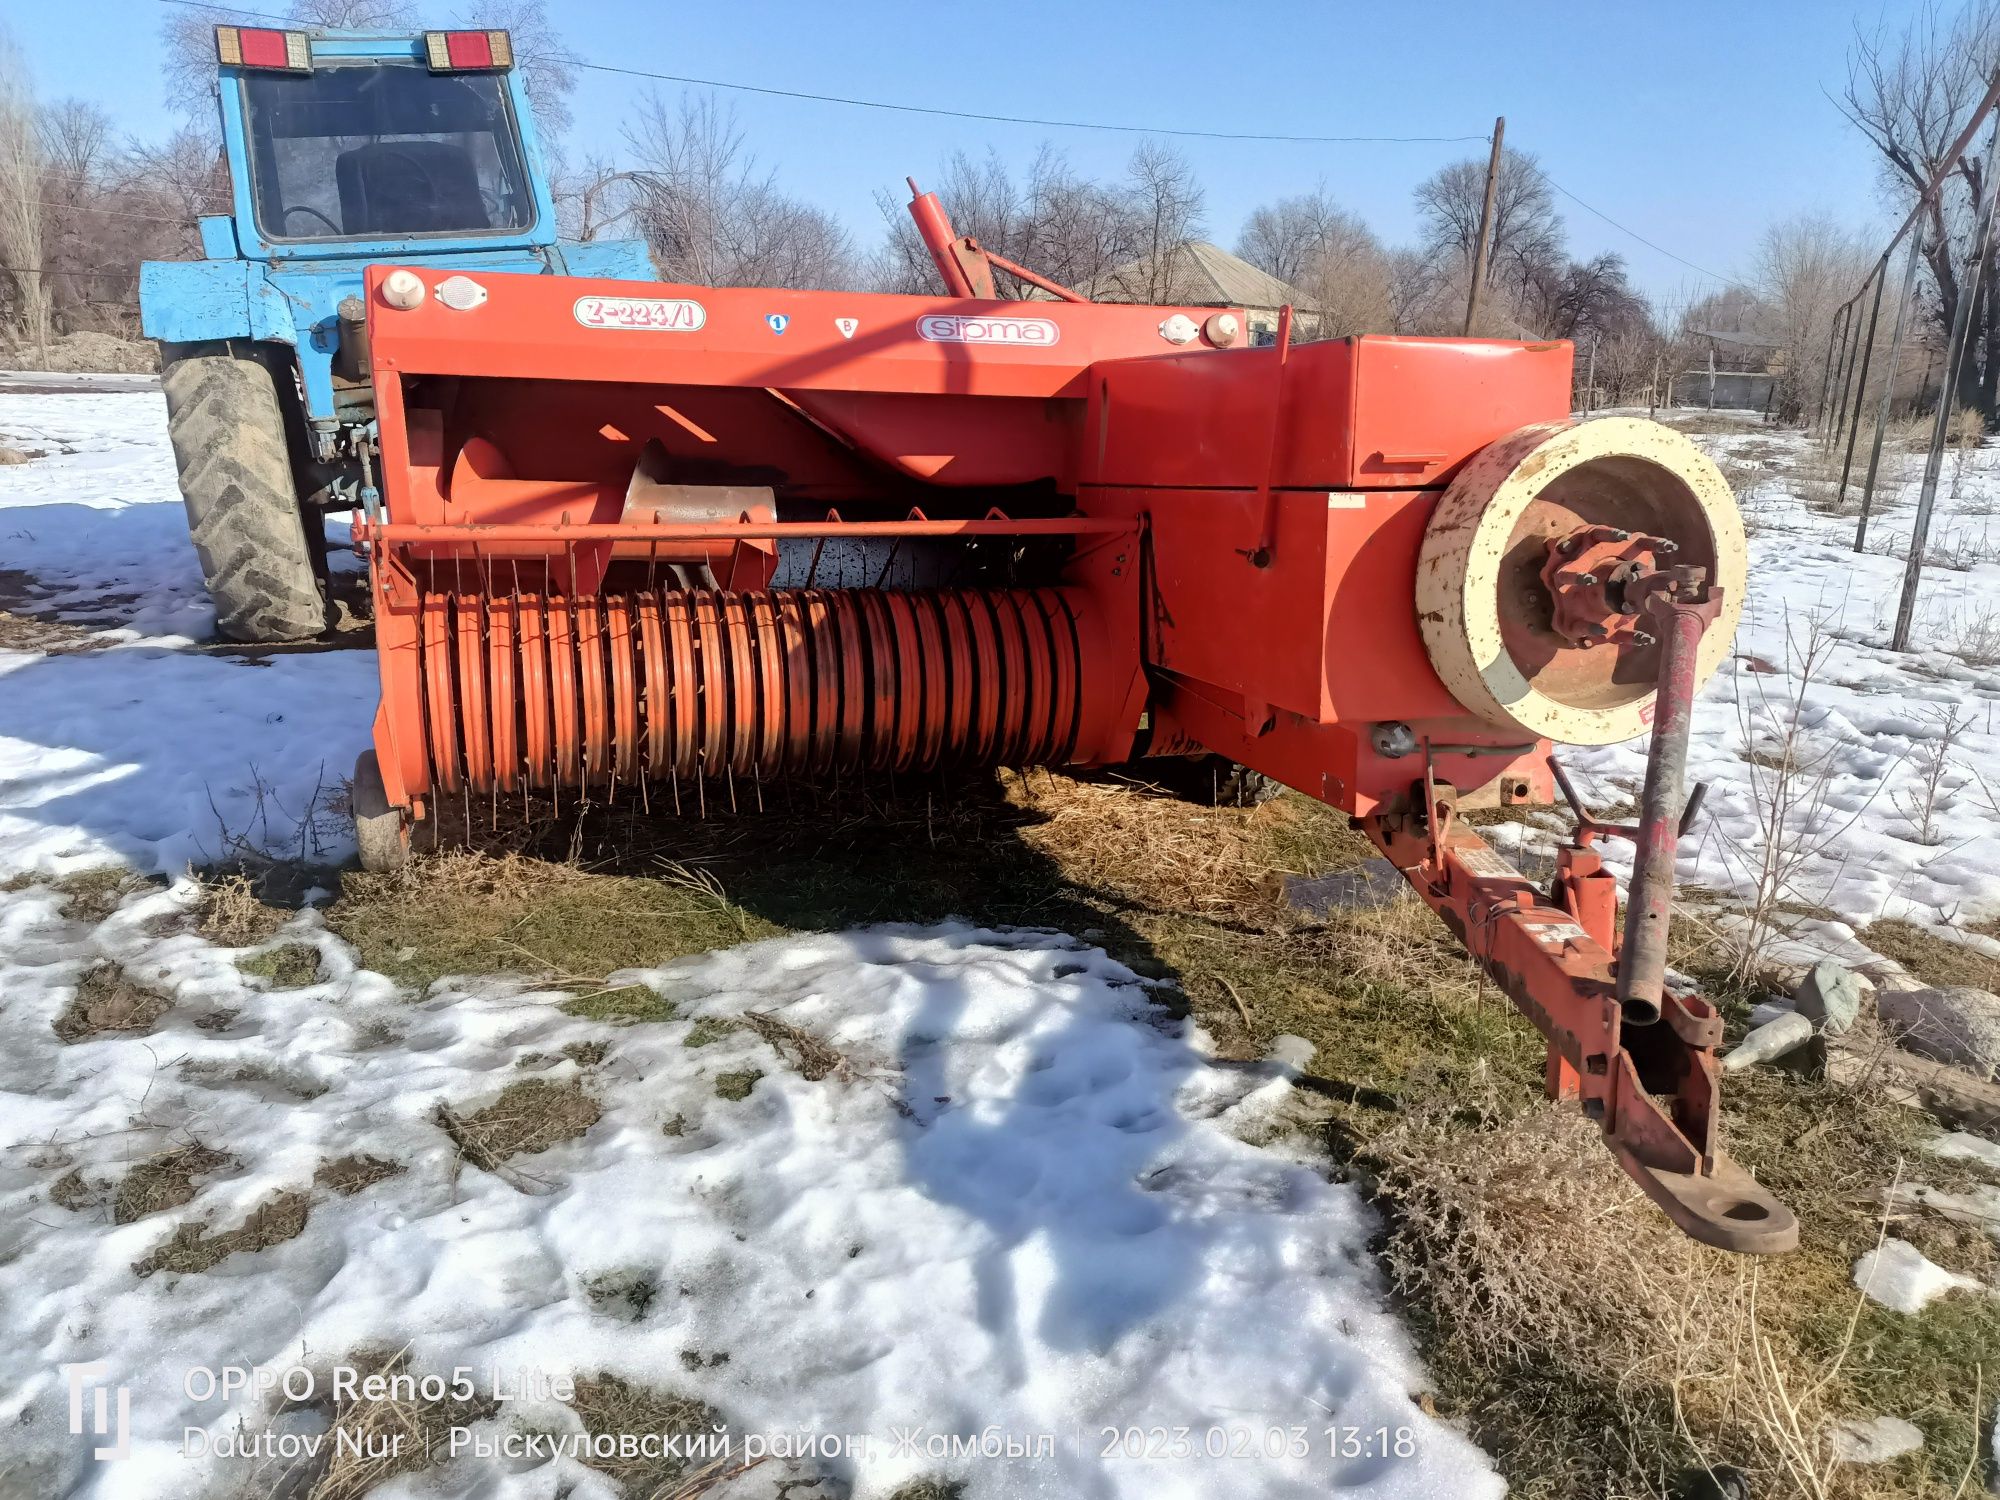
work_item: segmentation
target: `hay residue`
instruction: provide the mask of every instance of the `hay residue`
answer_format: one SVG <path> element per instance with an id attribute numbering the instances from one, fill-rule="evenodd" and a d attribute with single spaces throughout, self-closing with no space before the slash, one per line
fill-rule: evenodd
<path id="1" fill-rule="evenodd" d="M 165 1243 L 134 1265 L 135 1274 L 144 1277 L 162 1271 L 178 1274 L 196 1274 L 208 1271 L 233 1254 L 259 1251 L 297 1237 L 304 1229 L 309 1214 L 309 1198 L 302 1192 L 289 1191 L 278 1193 L 255 1207 L 241 1225 L 211 1235 L 201 1224 L 182 1224 Z"/>
<path id="2" fill-rule="evenodd" d="M 508 1085 L 493 1103 L 471 1114 L 462 1114 L 441 1103 L 435 1117 L 466 1161 L 483 1170 L 496 1171 L 515 1156 L 540 1152 L 583 1135 L 602 1117 L 602 1106 L 575 1079 L 560 1083 L 544 1079 L 528 1079 Z"/>
<path id="3" fill-rule="evenodd" d="M 134 983 L 120 965 L 107 961 L 95 964 L 81 976 L 73 1000 L 51 1024 L 56 1034 L 64 1043 L 76 1043 L 99 1035 L 122 1032 L 141 1033 L 150 1031 L 171 1006 L 167 997 Z"/>
<path id="4" fill-rule="evenodd" d="M 185 1205 L 196 1195 L 198 1180 L 235 1166 L 233 1158 L 195 1142 L 165 1151 L 130 1168 L 117 1186 L 112 1201 L 114 1223 L 130 1223 L 157 1212 Z"/>
<path id="5" fill-rule="evenodd" d="M 352 1196 L 379 1182 L 400 1174 L 406 1170 L 403 1165 L 392 1160 L 364 1154 L 355 1154 L 322 1162 L 315 1171 L 314 1180 L 317 1185 L 344 1196 Z"/>

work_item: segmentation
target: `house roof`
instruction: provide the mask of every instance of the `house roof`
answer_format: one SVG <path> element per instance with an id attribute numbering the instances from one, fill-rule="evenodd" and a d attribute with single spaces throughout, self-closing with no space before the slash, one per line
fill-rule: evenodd
<path id="1" fill-rule="evenodd" d="M 1189 241 L 1173 248 L 1167 276 L 1158 278 L 1153 274 L 1155 256 L 1143 256 L 1106 272 L 1092 287 L 1084 288 L 1095 300 L 1108 302 L 1157 300 L 1170 304 L 1272 308 L 1303 301 L 1296 289 L 1210 242 Z M 1162 287 L 1156 300 L 1147 294 L 1157 283 Z"/>

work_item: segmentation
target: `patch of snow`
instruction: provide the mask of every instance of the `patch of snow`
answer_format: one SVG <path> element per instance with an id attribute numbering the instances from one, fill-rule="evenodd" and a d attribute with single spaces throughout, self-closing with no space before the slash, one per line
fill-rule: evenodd
<path id="1" fill-rule="evenodd" d="M 1866 1464 L 1883 1463 L 1919 1450 L 1925 1445 L 1922 1431 L 1907 1420 L 1887 1415 L 1879 1415 L 1869 1419 L 1851 1419 L 1835 1423 L 1829 1433 L 1832 1456 L 1839 1462 Z"/>
<path id="2" fill-rule="evenodd" d="M 650 984 L 678 1006 L 675 1022 L 612 1030 L 562 1014 L 557 995 L 465 981 L 412 1002 L 305 916 L 288 935 L 320 947 L 320 982 L 276 992 L 245 979 L 225 951 L 168 926 L 196 892 L 188 883 L 133 899 L 95 930 L 68 922 L 44 889 L 0 899 L 0 1302 L 11 1309 L 0 1387 L 14 1477 L 40 1494 L 167 1500 L 214 1493 L 215 1465 L 182 1457 L 183 1431 L 266 1430 L 274 1410 L 263 1398 L 196 1399 L 183 1380 L 190 1367 L 328 1368 L 364 1345 L 407 1347 L 415 1370 L 605 1372 L 709 1402 L 742 1434 L 852 1434 L 858 1446 L 841 1471 L 864 1500 L 939 1471 L 966 1481 L 968 1495 L 1293 1496 L 1342 1488 L 1384 1497 L 1500 1496 L 1504 1487 L 1479 1450 L 1412 1400 L 1424 1381 L 1367 1246 L 1376 1222 L 1357 1188 L 1239 1141 L 1216 1123 L 1265 1079 L 1212 1058 L 1197 1030 L 1152 1006 L 1145 983 L 1102 953 L 1056 935 L 944 926 L 777 940 L 613 979 Z M 581 1079 L 604 1113 L 584 1136 L 490 1173 L 462 1164 L 434 1116 L 441 1102 L 469 1115 L 518 1078 Z M 309 1191 L 319 1163 L 365 1150 L 408 1169 L 347 1199 L 319 1189 L 298 1237 L 185 1276 L 133 1269 L 180 1224 L 232 1227 L 278 1191 Z M 120 1225 L 46 1201 L 65 1171 L 104 1184 L 155 1152 L 193 1139 L 234 1159 L 186 1206 Z M 154 1034 L 59 1042 L 51 1028 L 88 963 L 109 958 L 174 1000 Z M 131 1459 L 99 1465 L 65 1428 L 65 1364 L 94 1359 L 131 1392 Z M 810 1083 L 749 1029 L 690 1049 L 690 1027 L 754 1010 L 773 1014 L 840 1048 L 851 1067 Z M 567 1457 L 537 1471 L 463 1453 L 451 1466 L 453 1492 L 525 1500 L 568 1482 L 605 1492 Z M 898 1428 L 937 1437 L 1049 1437 L 1045 1457 L 955 1459 L 897 1449 Z M 636 1278 L 654 1291 L 637 1317 L 595 1306 L 590 1288 L 602 1276 Z M 1344 1454 L 1339 1431 L 1398 1434 L 1407 1453 Z M 480 1433 L 555 1420 L 547 1402 L 506 1406 Z M 1191 1434 L 1194 1456 L 1145 1457 L 1153 1429 Z M 607 1039 L 610 1055 L 581 1075 L 562 1048 Z M 762 1072 L 740 1101 L 717 1096 L 718 1074 Z M 1105 1458 L 1136 1427 L 1140 1453 Z M 1235 1457 L 1205 1456 L 1212 1431 Z"/>
<path id="3" fill-rule="evenodd" d="M 1868 1298 L 1903 1314 L 1917 1314 L 1933 1300 L 1955 1290 L 1985 1291 L 1984 1284 L 1975 1278 L 1952 1272 L 1929 1260 L 1915 1245 L 1891 1236 L 1859 1258 L 1853 1269 L 1853 1282 Z"/>
<path id="4" fill-rule="evenodd" d="M 1973 1161 L 1987 1168 L 2000 1171 L 2000 1143 L 1962 1131 L 1951 1131 L 1925 1143 L 1925 1151 L 1943 1158 Z"/>

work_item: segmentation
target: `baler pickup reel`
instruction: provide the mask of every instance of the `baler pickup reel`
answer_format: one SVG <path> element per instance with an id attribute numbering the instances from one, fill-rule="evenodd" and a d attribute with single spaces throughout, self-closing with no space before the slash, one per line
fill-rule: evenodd
<path id="1" fill-rule="evenodd" d="M 1048 301 L 994 299 L 991 256 L 921 194 L 912 213 L 952 295 L 923 297 L 618 283 L 476 273 L 477 293 L 437 294 L 438 273 L 370 270 L 368 319 L 386 510 L 355 525 L 371 568 L 382 685 L 373 750 L 356 770 L 355 803 L 364 863 L 393 866 L 446 797 L 488 806 L 636 798 L 655 808 L 763 805 L 762 786 L 780 779 L 956 767 L 1118 765 L 1141 757 L 1220 754 L 1354 817 L 1547 1039 L 1549 1089 L 1580 1101 L 1623 1166 L 1688 1234 L 1733 1251 L 1789 1249 L 1796 1221 L 1717 1147 L 1716 1012 L 1666 984 L 1665 940 L 1693 696 L 1731 646 L 1746 563 L 1735 503 L 1714 465 L 1681 434 L 1633 418 L 1569 421 L 1569 345 L 1370 336 L 1291 346 L 1289 318 L 1265 331 L 1242 309 L 1095 304 L 1002 262 Z M 1650 732 L 1653 744 L 1625 931 L 1596 841 L 1625 832 L 1582 817 L 1550 889 L 1535 888 L 1466 826 L 1462 809 L 1553 803 L 1552 744 L 1611 744 Z M 420 276 L 426 295 L 382 295 L 388 275 Z"/>

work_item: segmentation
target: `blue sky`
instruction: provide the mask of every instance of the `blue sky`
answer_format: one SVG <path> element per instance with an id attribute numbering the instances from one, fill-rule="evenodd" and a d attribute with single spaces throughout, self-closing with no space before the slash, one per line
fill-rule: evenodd
<path id="1" fill-rule="evenodd" d="M 1338 135 L 1481 135 L 1504 113 L 1509 144 L 1536 152 L 1553 180 L 1640 235 L 1723 276 L 1747 273 L 1761 227 L 1790 212 L 1824 207 L 1857 224 L 1887 224 L 1869 151 L 1821 91 L 1838 93 L 1854 26 L 1901 25 L 1919 0 L 1857 5 L 1831 0 L 1485 3 L 1056 3 L 1022 0 L 983 10 L 869 0 L 742 0 L 732 5 L 631 0 L 550 0 L 549 8 L 577 56 L 612 64 L 764 86 L 989 112 L 1211 130 Z M 1131 136 L 930 118 L 728 92 L 750 144 L 788 190 L 835 212 L 865 241 L 880 233 L 872 194 L 912 173 L 921 181 L 955 148 L 1027 161 L 1045 138 L 1059 143 L 1081 170 L 1114 175 L 1136 142 Z M 1410 188 L 1441 163 L 1484 150 L 1480 145 L 1288 145 L 1179 141 L 1208 188 L 1208 236 L 1227 245 L 1257 204 L 1321 183 L 1393 243 L 1413 233 Z M 0 0 L 0 13 L 24 50 L 42 96 L 82 95 L 106 104 L 124 129 L 149 133 L 170 123 L 156 71 L 162 0 Z M 1564 200 L 1573 254 L 1618 250 L 1646 292 L 1673 301 L 1714 284 Z M 646 83 L 586 72 L 577 91 L 572 147 L 617 146 L 623 117 Z M 427 9 L 440 25 L 464 6 L 443 0 Z"/>

